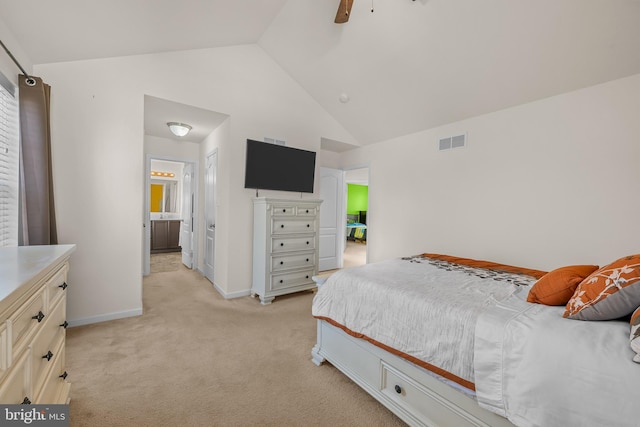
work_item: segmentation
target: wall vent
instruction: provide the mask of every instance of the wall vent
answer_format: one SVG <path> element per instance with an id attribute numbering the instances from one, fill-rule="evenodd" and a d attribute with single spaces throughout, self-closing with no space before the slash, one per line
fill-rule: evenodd
<path id="1" fill-rule="evenodd" d="M 466 146 L 466 134 L 457 135 L 443 138 L 439 139 L 439 151 L 443 151 L 458 148 L 462 148 Z"/>
<path id="2" fill-rule="evenodd" d="M 281 140 L 273 138 L 264 137 L 264 142 L 278 145 L 282 145 L 282 146 L 286 145 L 286 142 L 283 140 Z"/>

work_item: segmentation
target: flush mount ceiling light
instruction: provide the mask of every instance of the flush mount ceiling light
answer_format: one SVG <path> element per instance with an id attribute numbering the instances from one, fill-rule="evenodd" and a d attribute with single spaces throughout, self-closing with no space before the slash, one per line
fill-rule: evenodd
<path id="1" fill-rule="evenodd" d="M 177 136 L 180 137 L 187 135 L 192 128 L 190 125 L 182 123 L 176 122 L 168 122 L 167 124 L 172 133 Z"/>

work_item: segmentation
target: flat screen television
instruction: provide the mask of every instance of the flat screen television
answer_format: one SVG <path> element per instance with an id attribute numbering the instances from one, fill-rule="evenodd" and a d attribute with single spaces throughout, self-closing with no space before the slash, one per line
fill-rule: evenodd
<path id="1" fill-rule="evenodd" d="M 309 193 L 313 193 L 314 185 L 315 164 L 316 152 L 279 145 L 248 139 L 246 153 L 245 188 L 276 190 Z"/>

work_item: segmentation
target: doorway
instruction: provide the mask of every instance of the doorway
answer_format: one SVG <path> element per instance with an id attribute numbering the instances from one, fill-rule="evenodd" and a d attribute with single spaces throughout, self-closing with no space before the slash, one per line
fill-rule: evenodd
<path id="1" fill-rule="evenodd" d="M 192 269 L 197 256 L 197 178 L 197 162 L 174 158 L 154 156 L 148 154 L 146 161 L 144 200 L 144 238 L 143 275 L 148 275 L 152 272 L 151 265 L 152 252 L 154 257 L 154 272 L 176 270 L 182 265 Z"/>
<path id="2" fill-rule="evenodd" d="M 369 167 L 362 167 L 345 170 L 345 207 L 347 227 L 347 233 L 343 261 L 344 267 L 363 265 L 367 263 L 369 226 L 370 225 L 369 198 Z"/>
<path id="3" fill-rule="evenodd" d="M 370 216 L 368 200 L 369 174 L 368 165 L 342 169 L 320 168 L 320 196 L 323 201 L 320 213 L 320 245 L 319 250 L 320 258 L 319 271 L 330 271 L 342 268 L 366 264 L 368 258 L 367 231 Z M 349 188 L 352 184 L 352 194 L 360 189 L 360 196 L 356 198 L 357 203 L 350 203 Z M 363 189 L 366 195 L 363 200 L 362 194 Z"/>

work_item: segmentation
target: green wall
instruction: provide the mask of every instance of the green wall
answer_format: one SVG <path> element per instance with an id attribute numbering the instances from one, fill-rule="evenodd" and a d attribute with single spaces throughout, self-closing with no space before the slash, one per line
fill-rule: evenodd
<path id="1" fill-rule="evenodd" d="M 357 214 L 361 211 L 366 211 L 368 208 L 368 186 L 362 185 L 351 184 L 347 184 L 348 193 L 347 198 L 347 214 Z"/>

